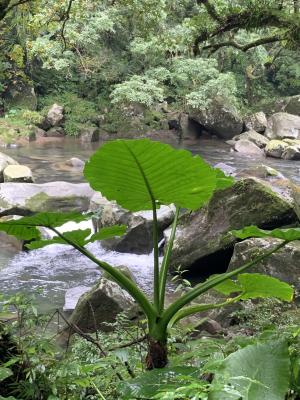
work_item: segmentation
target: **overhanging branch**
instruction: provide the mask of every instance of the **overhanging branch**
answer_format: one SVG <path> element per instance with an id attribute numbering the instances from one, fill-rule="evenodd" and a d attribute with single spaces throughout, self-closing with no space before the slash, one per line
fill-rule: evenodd
<path id="1" fill-rule="evenodd" d="M 265 37 L 243 45 L 239 43 L 234 40 L 231 40 L 213 44 L 210 44 L 203 47 L 202 50 L 211 50 L 211 54 L 223 47 L 233 47 L 244 52 L 246 52 L 251 49 L 255 47 L 257 47 L 261 45 L 273 43 L 281 41 L 284 39 L 284 36 L 278 35 L 275 35 L 271 36 Z"/>

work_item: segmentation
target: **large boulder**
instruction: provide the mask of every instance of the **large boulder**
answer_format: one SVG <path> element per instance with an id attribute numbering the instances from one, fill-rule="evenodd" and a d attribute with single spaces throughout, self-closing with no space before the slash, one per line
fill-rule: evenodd
<path id="1" fill-rule="evenodd" d="M 125 235 L 121 237 L 102 241 L 101 244 L 108 249 L 128 253 L 144 254 L 151 252 L 153 248 L 152 240 L 152 228 L 153 218 L 152 211 L 130 212 L 122 208 L 115 203 L 109 201 L 98 193 L 96 193 L 91 200 L 90 210 L 97 213 L 98 217 L 94 217 L 94 224 L 96 231 L 104 227 L 115 225 L 127 225 L 127 230 Z M 161 239 L 163 236 L 163 232 L 172 222 L 174 218 L 174 207 L 170 206 L 163 206 L 157 211 L 159 235 Z"/>
<path id="2" fill-rule="evenodd" d="M 48 112 L 47 116 L 47 120 L 53 128 L 61 125 L 63 123 L 64 117 L 64 108 L 61 106 L 57 104 L 53 104 Z"/>
<path id="3" fill-rule="evenodd" d="M 252 267 L 247 272 L 253 272 L 266 274 L 300 287 L 300 241 L 296 241 L 290 243 L 263 261 Z M 234 252 L 228 270 L 231 271 L 237 268 L 243 264 L 254 259 L 259 255 L 270 250 L 280 243 L 280 240 L 269 238 L 251 238 L 236 244 L 234 248 Z"/>
<path id="4" fill-rule="evenodd" d="M 234 150 L 239 153 L 246 155 L 253 156 L 263 156 L 264 154 L 263 150 L 254 143 L 252 141 L 245 139 L 241 139 L 236 142 L 234 146 Z"/>
<path id="5" fill-rule="evenodd" d="M 114 282 L 105 278 L 101 278 L 97 284 L 91 289 L 80 297 L 74 311 L 69 319 L 69 323 L 77 326 L 82 332 L 95 332 L 96 330 L 109 331 L 113 328 L 107 324 L 115 322 L 117 315 L 123 312 L 127 313 L 129 318 L 134 318 L 138 313 L 137 308 L 131 296 L 118 285 Z"/>
<path id="6" fill-rule="evenodd" d="M 251 115 L 245 118 L 245 128 L 251 131 L 253 130 L 257 132 L 261 133 L 265 132 L 267 125 L 267 118 L 264 112 L 258 112 L 256 113 Z"/>
<path id="7" fill-rule="evenodd" d="M 54 182 L 42 184 L 26 183 L 18 183 L 12 182 L 10 183 L 0 183 L 0 214 L 25 215 L 34 212 L 50 211 L 55 212 L 58 210 L 62 212 L 67 211 L 88 211 L 90 200 L 94 192 L 87 183 L 76 184 L 65 182 Z"/>
<path id="8" fill-rule="evenodd" d="M 3 170 L 4 172 L 5 168 L 9 166 L 10 165 L 18 165 L 18 162 L 16 161 L 12 158 L 3 153 L 0 153 L 0 183 L 4 181 Z"/>
<path id="9" fill-rule="evenodd" d="M 269 118 L 267 128 L 265 134 L 269 139 L 279 139 L 281 140 L 285 138 L 300 139 L 300 117 L 298 116 L 286 113 L 281 112 L 273 115 Z"/>
<path id="10" fill-rule="evenodd" d="M 269 139 L 268 139 L 263 135 L 259 133 L 254 130 L 251 130 L 244 132 L 233 139 L 238 140 L 245 140 L 249 141 L 253 143 L 260 148 L 264 148 L 269 143 Z"/>
<path id="11" fill-rule="evenodd" d="M 235 244 L 235 238 L 229 232 L 234 229 L 239 229 L 251 225 L 257 225 L 262 228 L 270 228 L 279 227 L 297 220 L 295 212 L 293 208 L 293 204 L 274 191 L 268 186 L 253 178 L 247 178 L 239 180 L 231 187 L 226 189 L 217 191 L 207 205 L 199 211 L 187 214 L 181 218 L 177 231 L 171 262 L 173 268 L 181 265 L 182 269 L 201 265 L 201 260 L 215 254 L 220 254 L 213 262 L 222 264 L 225 260 L 225 256 L 231 255 L 221 253 Z M 165 233 L 167 241 L 170 235 L 170 228 Z M 214 265 L 210 264 L 211 272 L 213 272 Z"/>
<path id="12" fill-rule="evenodd" d="M 215 99 L 207 109 L 203 110 L 199 110 L 195 109 L 191 110 L 190 114 L 190 118 L 195 121 L 199 124 L 205 129 L 211 133 L 214 134 L 223 139 L 228 140 L 241 133 L 243 129 L 243 121 L 239 113 L 236 108 L 232 105 L 227 103 L 220 99 Z"/>
<path id="13" fill-rule="evenodd" d="M 33 183 L 33 177 L 32 172 L 29 167 L 22 165 L 9 165 L 4 169 L 3 174 L 4 182 L 16 182 Z"/>
<path id="14" fill-rule="evenodd" d="M 289 146 L 290 145 L 282 140 L 270 140 L 270 142 L 266 145 L 265 150 L 266 155 L 270 157 L 277 158 L 282 158 L 282 156 L 284 152 Z"/>

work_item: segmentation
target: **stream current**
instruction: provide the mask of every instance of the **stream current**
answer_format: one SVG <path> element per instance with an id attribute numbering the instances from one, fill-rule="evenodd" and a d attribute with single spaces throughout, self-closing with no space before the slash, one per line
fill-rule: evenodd
<path id="1" fill-rule="evenodd" d="M 5 247 L 0 243 L 0 293 L 11 295 L 20 292 L 37 295 L 40 310 L 47 311 L 63 307 L 66 290 L 77 286 L 92 286 L 100 276 L 100 272 L 93 263 L 82 256 L 75 250 L 63 245 L 52 245 L 45 248 L 29 252 L 17 252 L 13 249 Z M 72 157 L 77 157 L 83 160 L 87 160 L 100 144 L 83 145 L 76 139 L 69 138 L 59 142 L 38 144 L 34 142 L 27 146 L 15 148 L 9 148 L 0 150 L 14 158 L 20 163 L 30 167 L 37 183 L 60 181 L 66 181 L 75 183 L 83 181 L 82 174 L 74 169 L 65 167 L 64 162 Z M 201 155 L 206 161 L 213 165 L 221 162 L 240 170 L 264 164 L 276 169 L 296 183 L 300 185 L 300 161 L 288 161 L 269 158 L 262 158 L 248 157 L 231 151 L 230 146 L 218 140 L 191 140 L 178 144 L 176 137 L 169 136 L 165 141 L 176 147 L 188 149 L 193 153 Z M 94 254 L 104 261 L 116 266 L 125 265 L 131 269 L 138 283 L 147 293 L 151 293 L 152 283 L 152 254 L 141 255 L 120 253 L 104 250 L 99 243 L 92 243 L 89 248 Z"/>

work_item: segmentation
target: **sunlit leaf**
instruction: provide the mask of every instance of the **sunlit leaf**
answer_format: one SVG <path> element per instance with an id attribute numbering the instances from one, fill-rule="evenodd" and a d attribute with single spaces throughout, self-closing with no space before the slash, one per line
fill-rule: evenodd
<path id="1" fill-rule="evenodd" d="M 270 276 L 256 273 L 247 273 L 238 275 L 237 281 L 227 280 L 213 288 L 224 295 L 229 295 L 233 293 L 241 294 L 241 299 L 267 298 L 272 297 L 277 298 L 281 300 L 288 301 L 292 301 L 294 293 L 293 289 L 290 285 L 275 278 Z"/>
<path id="2" fill-rule="evenodd" d="M 86 164 L 84 174 L 94 190 L 101 192 L 107 199 L 114 200 L 123 207 L 132 211 L 148 210 L 152 208 L 152 202 L 168 205 L 173 203 L 179 207 L 196 210 L 208 201 L 216 188 L 224 187 L 232 181 L 221 174 L 206 163 L 198 156 L 194 156 L 188 151 L 175 149 L 168 145 L 146 139 L 136 140 L 118 140 L 104 144 L 91 158 Z"/>

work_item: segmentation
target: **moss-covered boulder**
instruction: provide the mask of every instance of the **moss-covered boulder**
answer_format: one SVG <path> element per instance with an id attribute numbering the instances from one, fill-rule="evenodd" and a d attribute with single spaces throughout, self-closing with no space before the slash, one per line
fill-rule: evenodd
<path id="1" fill-rule="evenodd" d="M 263 261 L 251 268 L 248 272 L 254 272 L 266 274 L 295 285 L 300 289 L 300 241 L 297 241 L 290 243 Z M 259 255 L 273 248 L 280 243 L 280 240 L 269 238 L 251 238 L 236 244 L 234 248 L 234 252 L 228 270 L 231 271 L 237 268 L 246 262 L 252 260 Z"/>
<path id="2" fill-rule="evenodd" d="M 265 150 L 265 152 L 267 156 L 275 158 L 282 158 L 282 156 L 284 152 L 289 146 L 290 145 L 282 140 L 272 140 L 266 145 Z"/>
<path id="3" fill-rule="evenodd" d="M 26 183 L 20 183 L 10 182 L 10 183 L 0 183 L 0 214 L 6 214 L 25 215 L 34 212 L 50 211 L 54 212 L 58 211 L 88 211 L 90 200 L 94 193 L 88 184 L 84 183 L 80 184 L 74 184 L 66 182 L 54 182 L 42 184 Z"/>
<path id="4" fill-rule="evenodd" d="M 245 178 L 235 183 L 232 187 L 222 190 L 217 191 L 207 205 L 200 210 L 183 216 L 180 221 L 177 232 L 177 236 L 174 243 L 174 249 L 171 262 L 173 268 L 181 265 L 182 268 L 187 268 L 197 264 L 200 260 L 217 253 L 221 254 L 218 262 L 223 263 L 221 252 L 228 248 L 232 248 L 235 242 L 235 238 L 229 233 L 232 229 L 240 229 L 246 226 L 253 225 L 257 225 L 263 228 L 272 228 L 295 222 L 297 219 L 292 203 L 266 185 L 254 178 Z M 167 240 L 170 233 L 170 228 L 164 233 Z M 212 263 L 210 266 L 212 272 L 214 272 L 214 266 Z"/>
<path id="5" fill-rule="evenodd" d="M 209 106 L 207 109 L 192 109 L 189 114 L 191 119 L 195 121 L 199 124 L 206 130 L 211 133 L 214 134 L 223 139 L 228 140 L 241 133 L 243 129 L 243 121 L 241 116 L 237 109 L 231 104 L 229 104 L 222 99 L 216 98 Z"/>
<path id="6" fill-rule="evenodd" d="M 33 183 L 33 177 L 32 172 L 29 167 L 22 165 L 9 165 L 4 169 L 3 174 L 4 182 L 16 182 Z"/>

